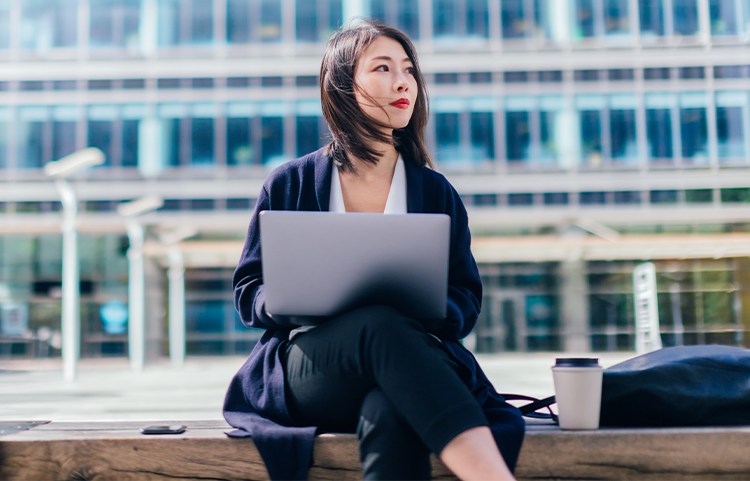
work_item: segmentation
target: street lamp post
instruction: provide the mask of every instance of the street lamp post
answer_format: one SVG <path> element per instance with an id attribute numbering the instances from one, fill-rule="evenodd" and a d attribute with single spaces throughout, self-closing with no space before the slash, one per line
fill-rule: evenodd
<path id="1" fill-rule="evenodd" d="M 63 211 L 62 231 L 63 235 L 61 331 L 62 329 L 62 347 L 63 373 L 65 381 L 74 381 L 77 373 L 77 362 L 80 352 L 80 293 L 79 270 L 77 247 L 77 228 L 76 223 L 78 207 L 76 194 L 65 178 L 86 168 L 96 165 L 101 165 L 105 160 L 103 152 L 96 148 L 88 148 L 76 152 L 58 160 L 47 163 L 44 168 L 45 174 L 56 179 L 55 185 L 60 195 Z"/>
<path id="2" fill-rule="evenodd" d="M 137 216 L 159 208 L 163 205 L 163 199 L 157 196 L 146 196 L 129 202 L 120 204 L 117 209 L 119 214 L 127 219 L 126 224 L 127 233 L 130 246 L 127 253 L 129 265 L 128 288 L 128 302 L 129 306 L 128 327 L 128 344 L 131 367 L 135 372 L 143 372 L 145 360 L 145 270 L 143 248 L 145 232 L 141 223 L 137 220 Z"/>

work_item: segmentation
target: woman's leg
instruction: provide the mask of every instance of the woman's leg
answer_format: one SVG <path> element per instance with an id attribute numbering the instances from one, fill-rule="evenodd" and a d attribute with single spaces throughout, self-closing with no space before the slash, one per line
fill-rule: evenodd
<path id="1" fill-rule="evenodd" d="M 481 426 L 464 431 L 448 443 L 440 454 L 441 461 L 458 477 L 464 481 L 515 480 L 497 448 L 489 427 Z"/>
<path id="2" fill-rule="evenodd" d="M 431 480 L 430 451 L 380 388 L 374 388 L 365 396 L 361 409 L 361 415 L 357 432 L 359 439 L 359 452 L 363 470 L 363 479 L 367 481 L 372 480 Z"/>
<path id="3" fill-rule="evenodd" d="M 393 309 L 381 306 L 373 306 L 354 311 L 333 319 L 298 337 L 290 345 L 286 355 L 287 397 L 290 407 L 303 423 L 314 425 L 330 431 L 351 431 L 356 424 L 365 396 L 377 386 L 432 452 L 439 453 L 458 435 L 472 428 L 488 424 L 478 404 L 454 370 L 458 368 L 435 339 L 428 335 L 417 321 L 403 316 Z M 491 447 L 497 449 L 491 437 Z"/>

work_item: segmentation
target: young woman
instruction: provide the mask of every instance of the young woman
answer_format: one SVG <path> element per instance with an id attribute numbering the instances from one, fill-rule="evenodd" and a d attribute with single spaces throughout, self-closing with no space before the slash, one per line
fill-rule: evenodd
<path id="1" fill-rule="evenodd" d="M 311 463 L 313 437 L 316 432 L 357 432 L 365 479 L 430 479 L 429 454 L 433 452 L 462 480 L 511 480 L 525 429 L 520 413 L 498 395 L 470 352 L 459 343 L 475 326 L 480 307 L 481 281 L 471 252 L 467 215 L 458 194 L 443 176 L 434 171 L 422 137 L 427 121 L 427 95 L 413 44 L 403 33 L 378 23 L 365 22 L 336 32 L 327 44 L 320 75 L 322 110 L 333 137 L 327 147 L 277 168 L 264 184 L 252 217 L 245 247 L 233 279 L 235 304 L 243 324 L 267 330 L 231 383 L 224 406 L 225 419 L 237 429 L 233 436 L 252 436 L 272 479 L 305 479 Z M 312 327 L 283 325 L 265 313 L 258 214 L 272 209 L 343 212 L 444 213 L 452 218 L 447 317 L 418 322 L 387 306 L 369 306 L 349 312 Z"/>

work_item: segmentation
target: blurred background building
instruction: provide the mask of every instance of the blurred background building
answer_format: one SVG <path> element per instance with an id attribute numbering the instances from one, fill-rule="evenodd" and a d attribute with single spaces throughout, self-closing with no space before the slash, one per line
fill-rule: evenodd
<path id="1" fill-rule="evenodd" d="M 743 332 L 750 328 L 750 0 L 0 0 L 0 298 L 2 330 L 0 357 L 59 355 L 61 261 L 60 204 L 54 185 L 41 171 L 45 163 L 90 145 L 101 148 L 107 163 L 70 179 L 79 197 L 83 357 L 127 355 L 127 339 L 122 322 L 128 298 L 127 239 L 124 220 L 115 213 L 117 204 L 151 193 L 166 200 L 162 208 L 139 218 L 146 225 L 148 350 L 152 357 L 165 351 L 167 340 L 166 247 L 162 233 L 191 228 L 198 234 L 177 243 L 186 264 L 187 354 L 247 353 L 260 334 L 240 325 L 232 305 L 231 279 L 257 193 L 271 168 L 324 145 L 327 131 L 320 109 L 317 76 L 324 45 L 333 30 L 355 14 L 380 19 L 407 32 L 416 43 L 432 100 L 427 140 L 439 168 L 459 190 L 470 212 L 474 251 L 485 282 L 484 309 L 472 343 L 479 352 L 542 350 L 628 350 L 635 345 L 631 273 L 636 264 L 651 259 L 657 266 L 659 311 L 664 345 L 705 343 L 748 344 Z"/>

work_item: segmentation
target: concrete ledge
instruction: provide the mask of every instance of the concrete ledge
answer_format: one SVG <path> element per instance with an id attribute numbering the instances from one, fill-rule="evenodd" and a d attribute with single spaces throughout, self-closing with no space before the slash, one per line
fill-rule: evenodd
<path id="1" fill-rule="evenodd" d="M 159 422 L 159 424 L 185 424 L 189 429 L 182 435 L 143 436 L 138 430 L 149 422 L 52 423 L 35 427 L 29 430 L 0 436 L 0 480 L 148 480 L 201 479 L 224 480 L 268 480 L 267 473 L 251 439 L 230 439 L 223 432 L 230 428 L 222 421 Z M 553 426 L 530 424 L 516 473 L 520 480 L 653 480 L 658 479 L 691 480 L 750 480 L 750 427 L 724 428 L 627 429 L 608 429 L 580 432 L 564 432 Z M 310 480 L 361 480 L 355 435 L 320 435 L 316 441 Z M 438 460 L 433 459 L 434 479 L 456 479 Z"/>

